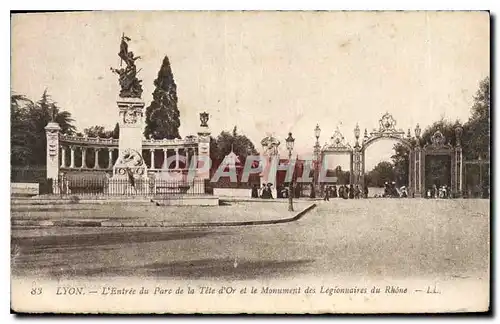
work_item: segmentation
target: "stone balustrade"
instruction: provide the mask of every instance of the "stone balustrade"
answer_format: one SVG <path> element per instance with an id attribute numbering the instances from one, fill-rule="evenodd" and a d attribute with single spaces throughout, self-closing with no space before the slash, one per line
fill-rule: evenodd
<path id="1" fill-rule="evenodd" d="M 111 170 L 113 166 L 118 158 L 118 153 L 119 139 L 79 136 L 74 136 L 59 134 L 58 144 L 60 151 L 60 169 L 68 171 L 74 169 L 83 170 Z M 148 169 L 152 171 L 157 170 L 174 170 L 187 169 L 192 161 L 198 154 L 198 150 L 199 138 L 195 136 L 188 136 L 183 139 L 142 139 L 142 154 L 145 155 L 149 150 L 149 161 Z M 88 150 L 92 150 L 94 155 L 94 164 L 89 166 L 87 163 L 87 156 Z M 108 151 L 107 159 L 103 166 L 101 151 Z M 166 165 L 167 158 L 172 157 L 170 153 L 174 153 L 175 157 L 170 165 Z M 164 153 L 162 154 L 155 154 L 156 150 Z M 76 152 L 80 152 L 78 162 Z M 181 159 L 184 163 L 181 166 Z"/>

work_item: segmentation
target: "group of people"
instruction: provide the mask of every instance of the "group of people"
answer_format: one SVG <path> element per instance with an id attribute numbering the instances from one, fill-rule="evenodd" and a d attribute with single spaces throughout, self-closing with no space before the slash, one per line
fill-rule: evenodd
<path id="1" fill-rule="evenodd" d="M 272 191 L 271 186 L 272 188 L 272 183 L 268 183 L 266 184 L 262 184 L 262 187 L 260 188 L 256 185 L 255 184 L 252 188 L 251 197 L 253 198 L 272 199 L 273 199 Z"/>
<path id="2" fill-rule="evenodd" d="M 398 192 L 395 181 L 391 183 L 385 182 L 384 187 L 384 192 L 382 196 L 382 197 L 393 198 L 407 198 L 408 196 L 408 192 L 406 186 L 402 186 Z"/>
<path id="3" fill-rule="evenodd" d="M 440 186 L 438 187 L 435 183 L 432 187 L 432 188 L 427 189 L 426 194 L 426 198 L 440 198 L 444 199 L 446 198 L 450 198 L 450 191 L 446 185 Z"/>
<path id="4" fill-rule="evenodd" d="M 330 186 L 326 186 L 325 189 L 324 200 L 329 202 L 329 198 L 357 199 L 362 198 L 360 197 L 367 198 L 368 196 L 368 187 L 365 186 L 362 191 L 358 185 L 353 186 L 352 184 L 348 185 L 342 185 L 337 189 L 336 185 Z"/>

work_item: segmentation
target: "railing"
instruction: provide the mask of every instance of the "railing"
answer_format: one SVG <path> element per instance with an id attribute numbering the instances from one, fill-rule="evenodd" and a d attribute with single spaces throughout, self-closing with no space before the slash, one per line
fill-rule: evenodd
<path id="1" fill-rule="evenodd" d="M 111 178 L 100 179 L 96 178 L 92 179 L 67 179 L 63 178 L 58 180 L 53 180 L 45 187 L 43 194 L 48 194 L 64 196 L 94 197 L 129 196 L 144 196 L 162 198 L 166 198 L 180 196 L 193 196 L 206 194 L 204 182 L 202 179 L 196 179 L 189 181 L 162 180 L 140 179 L 135 179 L 132 181 L 128 179 L 109 179 Z"/>

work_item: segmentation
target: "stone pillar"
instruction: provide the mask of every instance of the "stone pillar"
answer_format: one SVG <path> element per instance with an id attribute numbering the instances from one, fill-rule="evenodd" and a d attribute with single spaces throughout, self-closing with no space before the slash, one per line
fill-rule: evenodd
<path id="1" fill-rule="evenodd" d="M 189 153 L 191 149 L 192 148 L 185 148 L 185 164 L 184 169 L 188 169 L 190 164 L 189 155 L 190 155 Z"/>
<path id="2" fill-rule="evenodd" d="M 120 135 L 118 141 L 118 159 L 116 159 L 113 168 L 113 178 L 125 180 L 128 178 L 126 168 L 129 168 L 135 178 L 147 178 L 147 168 L 143 158 L 142 153 L 144 137 L 143 133 L 144 127 L 144 110 L 145 102 L 140 98 L 120 97 L 117 101 L 119 112 L 119 121 Z M 129 154 L 135 160 L 140 161 L 139 165 L 131 165 L 123 159 L 125 153 Z M 127 191 L 128 190 L 125 186 L 119 190 Z"/>
<path id="3" fill-rule="evenodd" d="M 100 148 L 95 148 L 94 150 L 95 158 L 94 169 L 98 169 L 99 167 L 99 163 L 98 159 Z"/>
<path id="4" fill-rule="evenodd" d="M 211 133 L 207 123 L 209 118 L 208 113 L 200 113 L 200 119 L 201 123 L 199 131 L 197 132 L 198 136 L 198 150 L 199 160 L 203 161 L 203 168 L 201 169 L 197 167 L 197 177 L 204 179 L 209 179 L 210 175 L 210 170 L 206 164 L 210 162 L 210 135 Z"/>
<path id="5" fill-rule="evenodd" d="M 87 168 L 86 163 L 86 147 L 81 147 L 82 153 L 82 159 L 81 168 Z"/>
<path id="6" fill-rule="evenodd" d="M 155 157 L 155 151 L 154 149 L 150 149 L 150 169 L 154 170 L 155 168 L 155 159 L 154 161 Z"/>
<path id="7" fill-rule="evenodd" d="M 70 168 L 75 168 L 75 148 L 74 146 L 70 146 Z"/>
<path id="8" fill-rule="evenodd" d="M 111 149 L 108 149 L 108 167 L 110 170 L 113 166 L 113 156 L 112 158 L 113 149 L 109 148 Z"/>
<path id="9" fill-rule="evenodd" d="M 175 148 L 176 160 L 174 161 L 176 161 L 175 165 L 175 169 L 179 169 L 179 148 Z"/>
<path id="10" fill-rule="evenodd" d="M 61 166 L 59 167 L 64 168 L 66 167 L 65 155 L 66 157 L 66 148 L 63 146 L 61 146 Z"/>
<path id="11" fill-rule="evenodd" d="M 197 159 L 196 148 L 193 148 L 193 154 L 191 158 L 191 159 L 193 162 L 190 161 L 189 167 L 192 163 L 194 167 L 196 170 L 197 166 Z"/>
<path id="12" fill-rule="evenodd" d="M 418 180 L 420 187 L 420 192 L 423 197 L 425 197 L 426 193 L 425 174 L 425 165 L 426 151 L 422 149 L 423 150 L 419 150 L 419 157 L 417 161 L 418 161 L 420 166 L 419 169 Z"/>
<path id="13" fill-rule="evenodd" d="M 163 149 L 164 157 L 163 162 L 162 169 L 168 169 L 167 161 L 168 153 L 168 149 L 164 148 L 166 149 Z"/>
<path id="14" fill-rule="evenodd" d="M 47 143 L 46 150 L 46 163 L 47 173 L 46 175 L 47 179 L 58 179 L 59 173 L 59 133 L 61 129 L 58 123 L 53 122 L 49 122 L 45 128 L 46 134 Z"/>

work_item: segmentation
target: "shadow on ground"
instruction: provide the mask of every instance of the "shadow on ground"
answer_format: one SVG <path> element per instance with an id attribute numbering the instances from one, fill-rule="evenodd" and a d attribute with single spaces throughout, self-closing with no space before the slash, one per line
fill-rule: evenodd
<path id="1" fill-rule="evenodd" d="M 148 231 L 116 232 L 103 234 L 99 233 L 82 234 L 77 236 L 73 235 L 53 235 L 38 237 L 24 237 L 20 238 L 14 237 L 11 240 L 11 246 L 16 247 L 24 254 L 44 254 L 62 252 L 69 249 L 73 251 L 78 250 L 84 251 L 88 249 L 92 250 L 101 249 L 106 246 L 118 244 L 140 243 L 144 243 L 202 238 L 213 234 L 222 235 L 227 233 L 219 231 L 200 230 L 168 231 L 154 232 Z"/>

